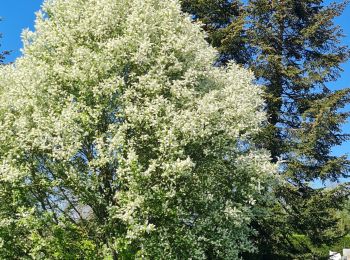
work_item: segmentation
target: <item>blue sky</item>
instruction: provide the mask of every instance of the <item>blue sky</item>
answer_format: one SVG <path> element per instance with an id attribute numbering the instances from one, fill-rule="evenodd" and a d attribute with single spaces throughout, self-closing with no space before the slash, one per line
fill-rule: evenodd
<path id="1" fill-rule="evenodd" d="M 1 45 L 2 50 L 10 50 L 12 51 L 11 55 L 7 58 L 7 61 L 13 61 L 21 54 L 20 50 L 22 46 L 20 34 L 24 28 L 34 29 L 35 12 L 39 10 L 43 0 L 7 0 L 1 2 L 0 16 L 3 20 L 0 24 L 0 31 L 3 35 L 1 41 L 2 47 Z M 350 5 L 341 16 L 336 19 L 336 23 L 342 27 L 344 31 L 345 37 L 343 40 L 344 44 L 350 45 L 350 23 L 349 19 L 350 15 Z M 350 61 L 342 66 L 344 70 L 340 79 L 334 82 L 327 85 L 333 89 L 341 89 L 346 87 L 350 87 Z M 350 142 L 348 141 L 341 146 L 334 149 L 334 153 L 338 155 L 350 153 Z M 344 127 L 344 132 L 350 133 L 350 123 L 348 122 Z M 350 111 L 350 105 L 345 108 Z M 332 2 L 329 0 L 324 1 L 327 3 Z M 341 2 L 338 0 L 334 1 L 337 2 Z"/>
<path id="2" fill-rule="evenodd" d="M 3 50 L 11 50 L 12 54 L 7 59 L 7 61 L 12 61 L 21 54 L 20 50 L 22 46 L 21 39 L 21 33 L 24 28 L 29 28 L 33 30 L 33 26 L 35 18 L 35 12 L 39 10 L 43 0 L 7 0 L 1 2 L 0 17 L 3 19 L 0 23 L 0 31 L 4 37 L 0 41 L 2 45 L 1 48 Z"/>

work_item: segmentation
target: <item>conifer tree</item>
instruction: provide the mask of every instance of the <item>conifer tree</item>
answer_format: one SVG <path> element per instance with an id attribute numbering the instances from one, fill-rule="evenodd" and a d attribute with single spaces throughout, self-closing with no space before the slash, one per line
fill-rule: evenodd
<path id="1" fill-rule="evenodd" d="M 337 79 L 341 70 L 340 65 L 349 58 L 348 48 L 340 44 L 342 33 L 340 28 L 334 25 L 334 18 L 340 15 L 347 3 L 326 5 L 320 0 L 250 0 L 244 6 L 245 11 L 240 13 L 245 17 L 246 24 L 242 28 L 246 31 L 240 34 L 247 38 L 243 40 L 250 49 L 250 59 L 244 64 L 250 68 L 265 89 L 265 97 L 269 123 L 257 141 L 262 146 L 270 150 L 274 161 L 282 160 L 281 174 L 283 181 L 277 192 L 280 202 L 276 204 L 270 220 L 258 220 L 256 227 L 260 233 L 257 238 L 261 247 L 261 255 L 267 248 L 268 253 L 284 251 L 291 253 L 288 257 L 295 257 L 298 253 L 291 240 L 293 234 L 303 234 L 315 244 L 320 244 L 332 240 L 337 221 L 334 212 L 348 193 L 346 185 L 341 185 L 336 189 L 314 189 L 311 185 L 314 180 L 335 181 L 342 177 L 348 177 L 349 161 L 345 156 L 332 156 L 332 148 L 342 143 L 348 136 L 342 133 L 341 128 L 349 113 L 339 111 L 349 100 L 349 89 L 331 91 L 326 84 Z M 224 6 L 238 6 L 237 1 L 222 1 L 213 11 L 207 10 L 207 14 L 193 15 L 199 19 L 209 16 L 213 12 L 219 14 Z M 215 17 L 211 20 L 205 19 L 201 20 L 217 26 L 217 31 L 224 31 L 224 27 L 230 27 L 230 21 L 226 24 L 221 23 L 222 18 Z M 194 8 L 183 7 L 188 11 L 203 11 L 198 5 L 204 1 L 195 2 Z M 223 17 L 228 21 L 243 20 L 233 12 L 231 18 Z M 219 50 L 227 50 L 225 40 L 219 42 Z M 240 47 L 231 50 L 233 59 L 240 51 Z M 311 249 L 307 248 L 303 251 L 312 254 Z M 223 57 L 231 56 L 222 51 Z M 207 33 L 215 35 L 210 29 Z M 236 58 L 237 63 L 242 61 Z"/>
<path id="2" fill-rule="evenodd" d="M 341 203 L 344 196 L 342 191 L 324 189 L 313 189 L 309 184 L 315 180 L 328 181 L 335 181 L 342 177 L 348 177 L 350 163 L 346 157 L 336 157 L 331 154 L 331 150 L 334 146 L 339 145 L 348 137 L 341 132 L 341 126 L 346 120 L 348 114 L 338 111 L 349 101 L 349 89 L 332 92 L 327 87 L 326 83 L 337 79 L 341 70 L 340 66 L 348 57 L 348 49 L 340 44 L 341 30 L 333 24 L 334 18 L 340 15 L 346 4 L 334 4 L 327 7 L 320 1 L 309 0 L 303 1 L 274 1 L 258 0 L 249 2 L 248 10 L 250 19 L 249 40 L 252 46 L 257 49 L 257 54 L 250 67 L 258 78 L 262 80 L 266 89 L 267 110 L 270 124 L 263 136 L 263 143 L 271 152 L 274 159 L 280 158 L 285 161 L 285 169 L 283 173 L 284 185 L 277 191 L 280 198 L 281 214 L 286 215 L 286 225 L 276 232 L 272 232 L 271 240 L 288 242 L 288 235 L 293 232 L 306 235 L 316 244 L 328 241 L 335 235 L 332 231 L 335 227 L 336 221 L 334 212 Z"/>
<path id="3" fill-rule="evenodd" d="M 251 251 L 255 248 L 249 239 L 252 233 L 250 225 L 252 218 L 264 210 L 256 207 L 258 201 L 269 199 L 267 190 L 275 170 L 267 151 L 255 147 L 252 141 L 265 118 L 260 88 L 252 84 L 252 73 L 232 63 L 223 69 L 213 65 L 218 53 L 207 44 L 199 26 L 193 25 L 190 18 L 180 12 L 180 5 L 174 0 L 48 0 L 38 15 L 34 32 L 24 31 L 24 54 L 12 65 L 1 67 L 0 75 L 0 259 L 237 259 L 242 252 Z"/>
<path id="4" fill-rule="evenodd" d="M 251 50 L 247 42 L 245 26 L 245 11 L 241 2 L 236 0 L 235 1 L 219 0 L 215 1 L 209 0 L 182 0 L 182 9 L 186 12 L 192 14 L 194 19 L 203 23 L 203 27 L 208 34 L 207 40 L 213 47 L 217 48 L 220 53 L 219 63 L 224 64 L 233 59 L 236 63 L 243 64 L 248 63 L 251 58 Z"/>

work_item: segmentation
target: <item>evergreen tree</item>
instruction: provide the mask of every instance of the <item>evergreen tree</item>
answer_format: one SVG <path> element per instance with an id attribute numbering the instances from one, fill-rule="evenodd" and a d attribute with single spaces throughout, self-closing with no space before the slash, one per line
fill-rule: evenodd
<path id="1" fill-rule="evenodd" d="M 326 84 L 337 79 L 341 70 L 340 65 L 348 59 L 348 48 L 340 44 L 342 33 L 340 28 L 334 25 L 334 18 L 340 15 L 347 3 L 333 4 L 327 6 L 320 0 L 252 0 L 245 3 L 245 12 L 241 12 L 246 22 L 242 28 L 246 31 L 240 34 L 247 38 L 243 41 L 249 46 L 251 57 L 245 64 L 254 72 L 257 79 L 265 88 L 265 97 L 269 123 L 257 141 L 261 146 L 270 150 L 274 161 L 282 160 L 281 171 L 282 183 L 276 191 L 280 201 L 274 208 L 274 213 L 270 218 L 257 220 L 256 227 L 261 234 L 257 238 L 261 247 L 260 254 L 285 251 L 292 253 L 288 257 L 294 257 L 300 253 L 294 246 L 291 238 L 293 234 L 306 234 L 316 245 L 334 239 L 337 220 L 334 213 L 347 193 L 347 185 L 342 185 L 335 189 L 313 189 L 311 183 L 316 180 L 325 181 L 335 181 L 342 177 L 348 177 L 350 163 L 344 155 L 339 157 L 331 155 L 331 149 L 346 140 L 348 136 L 342 133 L 341 128 L 349 114 L 340 110 L 349 100 L 349 89 L 331 91 Z M 196 6 L 206 1 L 194 2 L 192 9 L 184 5 L 186 11 L 200 11 L 198 18 L 210 16 L 211 11 L 207 9 L 207 14 L 201 13 L 202 9 Z M 218 26 L 217 31 L 224 31 L 223 26 L 229 27 L 230 23 L 221 23 L 222 18 L 202 20 Z M 237 13 L 231 13 L 231 19 L 224 16 L 227 21 L 243 20 Z M 215 6 L 213 13 L 221 13 L 220 9 L 226 5 L 222 4 Z M 219 50 L 227 50 L 225 41 L 219 41 Z M 236 1 L 221 1 L 230 6 L 239 6 Z M 239 54 L 241 48 L 232 49 L 232 58 Z M 306 248 L 304 252 L 310 253 L 311 249 Z M 223 51 L 223 57 L 230 56 Z M 236 58 L 237 63 L 243 62 Z"/>
<path id="2" fill-rule="evenodd" d="M 242 252 L 253 250 L 250 222 L 261 210 L 256 202 L 267 199 L 269 183 L 275 170 L 267 152 L 254 146 L 252 140 L 259 130 L 265 114 L 262 110 L 261 90 L 252 84 L 252 73 L 231 63 L 225 69 L 213 66 L 217 53 L 207 43 L 199 26 L 192 24 L 191 19 L 181 13 L 179 4 L 172 0 L 48 0 L 44 6 L 44 12 L 38 14 L 35 32 L 24 31 L 24 55 L 12 65 L 4 66 L 0 70 L 0 259 L 237 259 Z"/>
<path id="3" fill-rule="evenodd" d="M 263 83 L 266 90 L 267 111 L 270 124 L 263 135 L 263 145 L 270 150 L 274 159 L 280 158 L 285 161 L 283 175 L 285 182 L 277 191 L 280 203 L 278 218 L 285 216 L 285 220 L 276 222 L 276 216 L 271 223 L 285 223 L 285 225 L 273 225 L 269 238 L 261 241 L 269 241 L 268 244 L 263 243 L 261 248 L 268 248 L 272 240 L 278 249 L 291 250 L 288 238 L 293 233 L 306 234 L 314 243 L 319 244 L 331 240 L 336 234 L 332 232 L 336 225 L 335 210 L 345 196 L 341 191 L 324 189 L 314 189 L 309 185 L 314 180 L 334 181 L 347 176 L 349 169 L 349 162 L 346 157 L 338 157 L 331 155 L 331 149 L 345 140 L 347 136 L 341 133 L 341 126 L 349 114 L 338 111 L 349 101 L 349 89 L 333 92 L 327 88 L 326 83 L 338 79 L 341 63 L 348 59 L 348 48 L 339 45 L 342 31 L 333 24 L 333 19 L 343 11 L 345 4 L 336 4 L 325 7 L 321 1 L 276 1 L 258 0 L 249 2 L 249 42 L 256 50 L 256 55 L 249 66 Z M 279 241 L 284 241 L 282 245 Z"/>
<path id="4" fill-rule="evenodd" d="M 209 0 L 182 0 L 182 9 L 186 12 L 192 14 L 194 19 L 199 20 L 203 25 L 203 27 L 208 34 L 208 42 L 220 52 L 220 57 L 218 61 L 222 64 L 224 64 L 231 60 L 233 60 L 240 64 L 247 64 L 251 58 L 251 50 L 247 42 L 245 23 L 246 13 L 241 2 L 239 1 L 215 0 L 217 1 Z"/>

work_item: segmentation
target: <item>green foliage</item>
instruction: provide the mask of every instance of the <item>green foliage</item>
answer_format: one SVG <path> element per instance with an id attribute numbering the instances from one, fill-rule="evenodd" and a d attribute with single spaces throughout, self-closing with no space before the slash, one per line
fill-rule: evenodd
<path id="1" fill-rule="evenodd" d="M 220 57 L 219 59 L 220 63 L 225 64 L 231 60 L 235 60 L 237 63 L 242 64 L 249 62 L 252 54 L 251 49 L 247 40 L 245 28 L 245 23 L 246 13 L 240 1 L 236 1 L 218 0 L 214 1 L 210 0 L 182 0 L 182 9 L 194 16 L 193 18 L 200 21 L 203 23 L 203 27 L 208 33 L 208 42 L 220 51 Z"/>
<path id="2" fill-rule="evenodd" d="M 255 246 L 249 239 L 253 232 L 250 226 L 251 220 L 266 214 L 267 209 L 258 207 L 259 203 L 271 201 L 270 189 L 276 169 L 266 151 L 255 147 L 252 141 L 265 119 L 260 89 L 252 84 L 252 73 L 232 63 L 223 68 L 213 66 L 217 53 L 207 43 L 200 28 L 181 12 L 178 4 L 171 0 L 55 0 L 44 3 L 43 12 L 38 13 L 34 32 L 24 31 L 24 55 L 13 64 L 0 69 L 0 259 L 235 259 L 243 252 L 252 252 Z"/>
<path id="3" fill-rule="evenodd" d="M 307 236 L 303 235 L 294 234 L 290 236 L 289 235 L 288 240 L 291 245 L 290 248 L 291 250 L 287 251 L 280 248 L 275 250 L 273 254 L 264 255 L 265 259 L 276 259 L 283 260 L 296 259 L 300 260 L 307 259 L 329 259 L 329 251 L 337 252 L 341 252 L 345 248 L 350 248 L 350 235 L 344 236 L 339 239 L 334 243 L 320 244 L 316 246 L 314 244 Z M 261 255 L 255 254 L 249 254 L 247 257 L 251 260 L 255 260 L 262 259 Z"/>
<path id="4" fill-rule="evenodd" d="M 294 252 L 280 252 L 280 257 L 291 258 L 298 254 L 298 259 L 325 259 L 325 260 L 329 258 L 329 251 L 341 252 L 345 248 L 349 248 L 350 242 L 350 236 L 345 236 L 340 239 L 335 243 L 327 244 L 322 244 L 315 246 L 313 242 L 307 236 L 303 235 L 292 235 L 290 240 L 293 245 Z"/>
<path id="5" fill-rule="evenodd" d="M 339 228 L 343 234 L 350 234 L 350 203 L 349 198 L 345 203 L 343 208 L 337 212 L 337 216 L 340 220 L 339 224 Z M 350 245 L 349 246 L 350 248 Z"/>
<path id="6" fill-rule="evenodd" d="M 349 113 L 339 111 L 348 103 L 350 90 L 346 89 L 333 92 L 326 86 L 328 82 L 336 80 L 341 72 L 340 64 L 349 58 L 349 49 L 339 43 L 343 33 L 334 23 L 334 18 L 340 15 L 346 6 L 345 2 L 327 6 L 320 0 L 287 0 L 283 1 L 273 0 L 252 0 L 244 3 L 240 1 L 212 1 L 213 5 L 207 5 L 207 1 L 183 1 L 183 8 L 204 23 L 209 35 L 208 40 L 219 48 L 221 56 L 219 60 L 233 59 L 249 67 L 254 73 L 259 83 L 263 85 L 265 90 L 266 109 L 269 123 L 255 141 L 260 145 L 268 149 L 271 153 L 274 161 L 281 160 L 281 175 L 284 180 L 276 190 L 280 202 L 274 206 L 274 214 L 258 220 L 253 226 L 260 232 L 256 238 L 261 254 L 272 254 L 280 249 L 292 252 L 295 246 L 288 239 L 293 234 L 305 234 L 315 245 L 321 245 L 327 241 L 331 243 L 337 236 L 337 219 L 334 213 L 340 208 L 348 192 L 348 184 L 341 185 L 334 189 L 313 189 L 310 184 L 314 181 L 335 181 L 348 176 L 350 163 L 346 156 L 335 156 L 331 154 L 331 149 L 348 139 L 348 135 L 342 133 L 341 127 L 348 117 Z M 226 41 L 224 36 L 220 41 L 214 41 L 221 32 L 237 25 L 237 21 L 241 21 L 237 36 L 246 47 L 248 58 L 239 59 L 243 45 L 234 40 Z M 230 39 L 230 32 L 226 36 Z"/>

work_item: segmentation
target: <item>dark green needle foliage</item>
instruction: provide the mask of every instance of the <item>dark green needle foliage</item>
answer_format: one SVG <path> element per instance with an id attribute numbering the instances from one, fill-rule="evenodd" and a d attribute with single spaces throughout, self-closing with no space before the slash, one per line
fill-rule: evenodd
<path id="1" fill-rule="evenodd" d="M 269 116 L 269 124 L 257 139 L 257 144 L 270 150 L 273 161 L 281 160 L 281 185 L 275 191 L 280 201 L 273 207 L 271 215 L 256 220 L 255 228 L 260 232 L 256 239 L 259 249 L 259 257 L 281 257 L 306 259 L 314 256 L 319 257 L 312 246 L 295 246 L 292 235 L 301 234 L 306 236 L 313 246 L 330 243 L 342 234 L 337 230 L 338 220 L 335 213 L 341 206 L 348 193 L 348 186 L 345 184 L 333 189 L 329 188 L 318 189 L 311 187 L 314 181 L 335 181 L 348 176 L 350 164 L 346 156 L 334 156 L 331 149 L 348 139 L 348 135 L 342 133 L 341 128 L 349 114 L 342 109 L 349 101 L 349 89 L 332 91 L 327 87 L 328 83 L 337 80 L 341 71 L 341 64 L 349 58 L 348 46 L 341 46 L 342 31 L 333 21 L 341 14 L 348 3 L 335 3 L 328 5 L 321 0 L 282 0 L 220 1 L 198 1 L 183 1 L 183 8 L 205 24 L 204 28 L 208 31 L 210 42 L 219 49 L 221 56 L 220 61 L 231 59 L 248 67 L 254 72 L 258 82 L 265 88 L 266 109 Z"/>
<path id="2" fill-rule="evenodd" d="M 209 43 L 218 49 L 221 55 L 219 61 L 222 65 L 223 64 L 232 59 L 241 64 L 247 63 L 251 57 L 251 51 L 247 43 L 246 31 L 244 27 L 246 15 L 244 7 L 241 2 L 237 1 L 217 0 L 182 0 L 182 6 L 184 11 L 193 15 L 193 18 L 202 22 L 205 30 L 208 32 L 208 39 Z"/>

